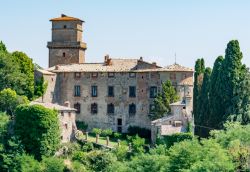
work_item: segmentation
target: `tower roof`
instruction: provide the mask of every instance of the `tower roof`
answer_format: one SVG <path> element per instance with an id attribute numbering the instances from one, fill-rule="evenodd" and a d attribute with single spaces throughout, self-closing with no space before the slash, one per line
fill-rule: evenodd
<path id="1" fill-rule="evenodd" d="M 79 21 L 84 22 L 84 21 L 78 18 L 72 17 L 62 14 L 61 17 L 50 19 L 50 21 Z"/>

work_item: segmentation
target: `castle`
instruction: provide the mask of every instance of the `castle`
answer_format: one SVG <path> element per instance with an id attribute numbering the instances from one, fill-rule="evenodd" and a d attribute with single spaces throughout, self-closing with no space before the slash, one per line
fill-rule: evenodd
<path id="1" fill-rule="evenodd" d="M 49 68 L 45 70 L 37 70 L 36 75 L 43 76 L 48 85 L 46 92 L 43 97 L 43 102 L 55 103 L 63 106 L 65 102 L 69 102 L 71 107 L 76 108 L 76 120 L 83 121 L 88 124 L 89 130 L 95 127 L 102 128 L 110 128 L 114 131 L 123 132 L 127 132 L 128 126 L 137 126 L 151 129 L 151 121 L 149 116 L 154 108 L 153 101 L 161 89 L 161 84 L 167 80 L 170 80 L 180 96 L 180 103 L 174 105 L 183 107 L 190 114 L 192 110 L 193 70 L 189 68 L 176 64 L 165 67 L 144 61 L 142 57 L 133 59 L 119 58 L 113 58 L 108 55 L 104 55 L 104 61 L 99 63 L 85 63 L 85 52 L 87 45 L 82 41 L 83 29 L 83 21 L 77 18 L 62 15 L 61 17 L 51 19 L 52 25 L 52 40 L 47 45 L 49 52 Z M 181 113 L 177 109 L 175 113 Z"/>

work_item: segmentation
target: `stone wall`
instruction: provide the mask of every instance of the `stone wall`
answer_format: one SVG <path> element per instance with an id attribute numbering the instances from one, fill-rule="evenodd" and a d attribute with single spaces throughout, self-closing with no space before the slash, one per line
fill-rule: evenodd
<path id="1" fill-rule="evenodd" d="M 161 88 L 161 83 L 170 78 L 170 72 L 152 72 L 136 73 L 136 77 L 132 78 L 130 77 L 128 72 L 116 72 L 114 78 L 108 77 L 108 73 L 103 72 L 99 72 L 97 77 L 92 77 L 92 73 L 88 72 L 82 72 L 80 78 L 75 78 L 75 73 L 71 72 L 57 73 L 57 79 L 55 85 L 55 89 L 56 101 L 61 104 L 68 100 L 73 108 L 76 103 L 81 103 L 81 113 L 76 115 L 76 119 L 86 122 L 91 130 L 93 127 L 104 128 L 111 128 L 115 131 L 117 131 L 118 119 L 122 119 L 122 131 L 125 132 L 130 125 L 143 127 L 146 128 L 150 128 L 151 123 L 148 117 L 149 113 L 149 105 L 153 103 L 154 98 L 149 98 L 149 90 L 150 86 L 157 86 L 159 92 Z M 192 90 L 192 85 L 182 85 L 185 78 L 181 79 L 184 72 L 176 72 L 176 79 L 171 81 L 177 83 L 177 90 L 182 99 L 187 89 Z M 114 115 L 107 114 L 107 104 L 113 103 L 115 107 L 115 111 Z M 80 85 L 81 89 L 81 97 L 74 97 L 74 85 Z M 98 97 L 91 97 L 91 86 L 95 84 L 98 88 Z M 136 97 L 134 98 L 129 97 L 129 86 L 136 86 Z M 136 104 L 136 115 L 130 115 L 128 110 L 131 103 Z M 98 114 L 91 114 L 91 103 L 96 103 L 98 106 Z M 114 86 L 114 97 L 107 97 L 108 86 Z M 189 72 L 187 72 L 187 76 L 192 78 Z"/>

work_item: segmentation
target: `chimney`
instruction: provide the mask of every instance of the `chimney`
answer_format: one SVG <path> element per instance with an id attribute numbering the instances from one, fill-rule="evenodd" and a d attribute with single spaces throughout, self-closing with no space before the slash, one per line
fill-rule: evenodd
<path id="1" fill-rule="evenodd" d="M 110 64 L 111 66 L 111 57 L 110 59 L 108 53 L 106 56 L 105 54 L 104 61 L 105 65 L 109 66 Z"/>
<path id="2" fill-rule="evenodd" d="M 70 102 L 69 101 L 65 101 L 64 104 L 64 106 L 69 107 L 70 107 Z"/>
<path id="3" fill-rule="evenodd" d="M 156 68 L 157 66 L 156 62 L 152 62 L 152 68 Z"/>
<path id="4" fill-rule="evenodd" d="M 143 57 L 141 57 L 140 56 L 139 61 L 143 61 Z"/>
<path id="5" fill-rule="evenodd" d="M 68 17 L 64 14 L 61 14 L 61 17 Z"/>

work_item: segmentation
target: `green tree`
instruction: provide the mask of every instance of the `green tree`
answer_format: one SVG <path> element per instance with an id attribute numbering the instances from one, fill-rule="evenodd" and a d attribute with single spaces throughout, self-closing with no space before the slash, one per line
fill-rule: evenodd
<path id="1" fill-rule="evenodd" d="M 34 95 L 34 65 L 31 58 L 28 57 L 25 53 L 16 51 L 12 53 L 12 55 L 16 62 L 20 67 L 20 72 L 24 74 L 26 83 L 23 88 L 24 94 L 25 95 L 30 99 L 32 99 Z"/>
<path id="2" fill-rule="evenodd" d="M 195 67 L 194 80 L 193 97 L 193 109 L 194 119 L 195 121 L 197 116 L 198 116 L 197 112 L 199 111 L 199 99 L 198 101 L 200 94 L 203 79 L 203 75 L 205 71 L 205 63 L 203 58 L 200 59 L 197 59 L 196 63 L 195 61 Z"/>
<path id="3" fill-rule="evenodd" d="M 24 154 L 22 155 L 21 155 L 16 158 L 17 164 L 14 170 L 12 171 L 28 172 L 42 172 L 43 170 L 43 168 L 41 164 L 31 156 L 29 155 Z"/>
<path id="4" fill-rule="evenodd" d="M 164 116 L 164 114 L 168 113 L 171 111 L 170 106 L 170 104 L 175 102 L 179 100 L 179 97 L 176 91 L 172 85 L 171 81 L 168 80 L 162 84 L 162 90 L 160 94 L 158 94 L 154 101 L 154 105 L 155 107 L 151 116 L 150 115 L 151 120 L 154 120 L 160 118 Z"/>
<path id="5" fill-rule="evenodd" d="M 208 126 L 211 128 L 219 129 L 223 127 L 223 114 L 225 114 L 225 112 L 223 108 L 224 94 L 222 87 L 223 83 L 222 80 L 223 66 L 224 58 L 221 56 L 219 56 L 216 60 L 214 64 L 213 69 L 211 74 L 210 85 L 209 96 L 210 102 L 209 100 L 210 112 L 208 119 L 207 117 Z"/>
<path id="6" fill-rule="evenodd" d="M 22 96 L 17 95 L 15 91 L 8 88 L 9 89 L 5 89 L 0 92 L 0 110 L 7 113 L 7 114 L 12 115 L 13 115 L 15 110 L 18 105 L 23 104 L 27 104 L 29 102 L 27 98 L 28 97 Z"/>
<path id="7" fill-rule="evenodd" d="M 238 89 L 241 88 L 242 81 L 244 74 L 245 70 L 243 70 L 244 66 L 243 66 L 241 61 L 243 57 L 242 53 L 240 50 L 239 42 L 236 40 L 231 40 L 227 45 L 225 56 L 225 59 L 223 63 L 223 67 L 222 80 L 223 85 L 222 88 L 224 92 L 223 97 L 224 95 L 224 107 L 220 107 L 225 109 L 225 112 L 223 118 L 224 123 L 231 115 L 236 114 L 240 114 L 242 101 L 241 99 L 242 95 L 239 94 L 244 94 L 244 92 L 238 92 Z"/>
<path id="8" fill-rule="evenodd" d="M 0 42 L 0 51 L 7 52 L 6 46 L 5 45 L 1 40 Z"/>
<path id="9" fill-rule="evenodd" d="M 48 83 L 44 81 L 44 77 L 43 76 L 39 79 L 36 79 L 34 87 L 34 94 L 36 97 L 40 97 L 43 96 L 46 91 L 48 84 Z"/>
<path id="10" fill-rule="evenodd" d="M 55 157 L 43 157 L 42 164 L 43 164 L 45 169 L 44 168 L 44 172 L 63 172 L 64 168 L 65 168 L 64 161 L 62 159 Z"/>
<path id="11" fill-rule="evenodd" d="M 54 154 L 58 147 L 60 142 L 60 133 L 58 116 L 58 112 L 54 110 L 51 110 L 39 105 L 21 105 L 16 108 L 16 113 L 15 134 L 19 137 L 27 152 L 35 156 L 36 159 L 41 159 L 41 156 L 49 156 Z"/>
<path id="12" fill-rule="evenodd" d="M 196 134 L 202 137 L 207 137 L 209 132 L 206 127 L 208 126 L 207 119 L 208 118 L 210 113 L 209 103 L 209 99 L 210 81 L 211 70 L 210 68 L 206 68 L 205 70 L 204 77 L 201 88 L 200 95 L 198 98 L 199 104 L 199 108 L 197 109 L 197 113 L 195 127 L 196 128 L 195 130 Z"/>
<path id="13" fill-rule="evenodd" d="M 246 170 L 250 168 L 250 133 L 250 125 L 242 125 L 241 126 L 239 122 L 231 123 L 228 122 L 224 124 L 224 126 L 225 130 L 215 130 L 211 131 L 211 135 L 215 140 L 218 143 L 224 148 L 228 150 L 231 156 L 239 171 L 248 171 Z"/>

